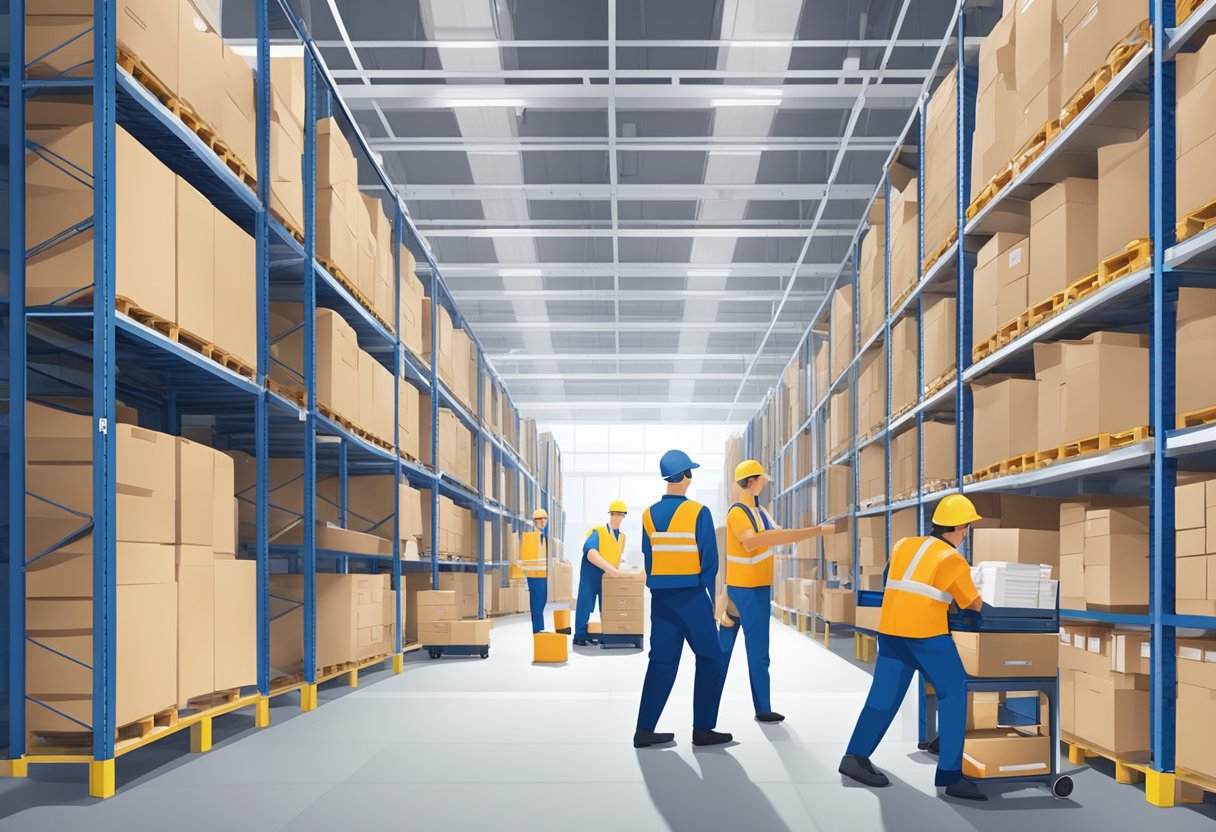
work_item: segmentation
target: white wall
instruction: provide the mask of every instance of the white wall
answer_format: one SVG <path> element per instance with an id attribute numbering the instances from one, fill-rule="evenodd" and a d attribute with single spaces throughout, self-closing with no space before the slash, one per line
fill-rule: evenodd
<path id="1" fill-rule="evenodd" d="M 724 445 L 728 437 L 739 430 L 738 426 L 714 424 L 677 424 L 661 423 L 617 424 L 560 423 L 539 426 L 540 430 L 552 432 L 561 450 L 564 475 L 567 540 L 563 541 L 565 558 L 577 563 L 581 558 L 581 547 L 588 530 L 607 521 L 608 504 L 618 497 L 626 501 L 630 511 L 622 527 L 627 537 L 625 561 L 641 565 L 641 513 L 663 494 L 665 486 L 659 474 L 659 460 L 663 453 L 674 448 L 683 450 L 702 467 L 694 471 L 689 497 L 707 505 L 714 514 L 715 524 L 720 524 L 725 507 L 722 498 Z"/>

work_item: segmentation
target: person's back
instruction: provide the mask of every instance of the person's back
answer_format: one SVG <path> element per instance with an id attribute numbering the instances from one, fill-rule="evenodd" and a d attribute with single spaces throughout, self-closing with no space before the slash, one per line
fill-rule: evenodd
<path id="1" fill-rule="evenodd" d="M 970 597 L 970 566 L 954 547 L 940 538 L 929 536 L 900 539 L 893 547 L 889 561 L 879 625 L 879 633 L 910 638 L 928 638 L 949 633 L 947 616 L 951 601 L 956 597 Z"/>

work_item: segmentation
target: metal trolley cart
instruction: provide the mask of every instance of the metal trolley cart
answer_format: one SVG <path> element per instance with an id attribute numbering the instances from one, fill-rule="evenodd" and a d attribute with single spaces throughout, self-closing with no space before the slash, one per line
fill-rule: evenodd
<path id="1" fill-rule="evenodd" d="M 967 692 L 1037 693 L 1047 697 L 1048 731 L 1051 753 L 1048 771 L 983 778 L 988 781 L 1011 782 L 1036 782 L 1047 786 L 1055 797 L 1066 800 L 1074 790 L 1073 778 L 1061 771 L 1059 704 L 1059 673 L 1048 677 L 968 677 Z M 1059 609 L 1052 610 L 991 607 L 985 604 L 982 612 L 963 611 L 950 614 L 951 631 L 993 633 L 1059 633 Z M 928 740 L 929 735 L 936 735 L 936 697 L 922 679 L 921 749 L 936 752 L 938 739 Z M 1002 708 L 1005 723 L 1012 726 L 1040 724 L 1039 700 L 1036 696 L 1032 710 L 1009 706 Z"/>
<path id="2" fill-rule="evenodd" d="M 616 647 L 622 647 L 638 649 L 642 649 L 643 646 L 644 634 L 604 634 L 595 634 L 595 643 L 599 644 L 600 649 L 608 649 Z M 593 643 L 591 641 L 589 636 L 589 643 Z"/>
<path id="3" fill-rule="evenodd" d="M 427 650 L 430 659 L 438 659 L 445 655 L 460 656 L 478 656 L 482 659 L 488 659 L 490 646 L 486 645 L 424 645 L 423 649 Z"/>

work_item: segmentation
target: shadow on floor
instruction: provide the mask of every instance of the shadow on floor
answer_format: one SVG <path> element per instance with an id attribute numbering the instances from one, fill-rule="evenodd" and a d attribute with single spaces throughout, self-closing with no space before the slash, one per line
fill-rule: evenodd
<path id="1" fill-rule="evenodd" d="M 665 820 L 667 827 L 675 832 L 702 832 L 707 829 L 740 830 L 789 830 L 760 788 L 752 782 L 727 747 L 695 752 L 696 761 L 701 770 L 700 774 L 674 749 L 641 749 L 637 751 L 639 767 L 653 804 Z"/>

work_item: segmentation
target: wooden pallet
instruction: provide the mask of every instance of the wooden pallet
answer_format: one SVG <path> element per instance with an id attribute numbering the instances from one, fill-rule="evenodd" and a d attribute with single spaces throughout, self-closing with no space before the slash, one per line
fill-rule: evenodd
<path id="1" fill-rule="evenodd" d="M 1012 176 L 1015 177 L 1028 168 L 1045 150 L 1052 139 L 1059 134 L 1061 129 L 1059 120 L 1049 120 L 1042 125 L 1022 147 L 1010 162 Z"/>
<path id="2" fill-rule="evenodd" d="M 928 273 L 935 263 L 957 242 L 958 236 L 958 232 L 957 228 L 952 228 L 946 238 L 931 254 L 927 255 L 922 265 L 922 276 Z"/>
<path id="3" fill-rule="evenodd" d="M 968 220 L 972 219 L 990 203 L 1000 191 L 1004 189 L 1012 180 L 1014 174 L 1011 162 L 1005 165 L 1001 170 L 997 172 L 981 190 L 969 205 L 966 211 L 966 216 Z"/>
<path id="4" fill-rule="evenodd" d="M 1176 5 L 1176 25 L 1180 25 L 1187 19 L 1203 4 L 1204 0 L 1177 0 Z"/>
<path id="5" fill-rule="evenodd" d="M 115 732 L 115 742 L 143 739 L 152 734 L 155 729 L 173 727 L 179 720 L 178 708 L 171 707 L 118 728 Z M 30 731 L 29 736 L 29 747 L 45 752 L 48 748 L 76 749 L 86 749 L 93 745 L 93 731 L 89 730 L 76 731 L 56 732 Z"/>
<path id="6" fill-rule="evenodd" d="M 1092 73 L 1091 75 L 1069 99 L 1061 110 L 1060 123 L 1062 128 L 1067 128 L 1096 98 L 1102 91 L 1127 65 L 1138 52 L 1148 44 L 1151 38 L 1151 28 L 1148 20 L 1144 20 L 1122 41 L 1109 51 L 1106 62 Z"/>
<path id="7" fill-rule="evenodd" d="M 957 379 L 957 370 L 953 368 L 939 376 L 925 386 L 923 394 L 923 398 L 928 398 L 936 394 Z"/>
<path id="8" fill-rule="evenodd" d="M 1176 226 L 1176 237 L 1179 242 L 1186 240 L 1216 225 L 1216 200 L 1212 200 L 1187 214 L 1178 220 Z"/>
<path id="9" fill-rule="evenodd" d="M 1127 276 L 1148 266 L 1152 256 L 1152 242 L 1148 239 L 1140 239 L 1128 243 L 1123 251 L 1102 261 L 1099 267 L 1099 284 L 1105 285 Z"/>
<path id="10" fill-rule="evenodd" d="M 1216 422 L 1216 406 L 1211 406 L 1206 408 L 1185 413 L 1179 414 L 1177 421 L 1177 428 L 1191 428 L 1204 426 Z"/>
<path id="11" fill-rule="evenodd" d="M 1120 755 L 1109 751 L 1069 733 L 1061 732 L 1061 740 L 1068 745 L 1068 760 L 1071 765 L 1083 765 L 1087 758 L 1101 757 L 1114 763 L 1116 767 L 1116 781 L 1126 784 L 1134 784 L 1139 782 L 1149 764 L 1149 755 L 1147 751 L 1129 753 Z"/>
<path id="12" fill-rule="evenodd" d="M 1067 443 L 1062 443 L 1059 447 L 1059 460 L 1065 460 L 1094 453 L 1098 453 L 1112 450 L 1144 441 L 1152 435 L 1150 428 L 1146 426 L 1141 426 L 1129 430 L 1116 433 L 1100 433 Z"/>
<path id="13" fill-rule="evenodd" d="M 198 353 L 225 368 L 251 380 L 257 378 L 255 369 L 230 353 L 174 323 L 143 309 L 129 299 L 120 296 L 116 298 L 116 310 L 143 325 L 158 332 L 173 341 Z"/>
<path id="14" fill-rule="evenodd" d="M 890 308 L 892 312 L 900 307 L 914 292 L 916 287 L 915 284 L 902 291 L 901 293 L 897 298 L 892 301 Z"/>
<path id="15" fill-rule="evenodd" d="M 206 710 L 224 704 L 233 702 L 240 698 L 242 692 L 238 687 L 193 698 L 188 703 L 186 709 L 191 711 Z"/>
<path id="16" fill-rule="evenodd" d="M 267 378 L 266 383 L 268 389 L 284 398 L 293 401 L 300 407 L 306 407 L 307 394 L 306 391 L 288 388 L 277 382 Z"/>
<path id="17" fill-rule="evenodd" d="M 195 109 L 181 99 L 151 71 L 143 61 L 120 47 L 117 56 L 117 64 L 129 73 L 189 129 L 248 187 L 252 190 L 256 190 L 256 173 L 237 156 L 211 125 L 197 113 Z"/>
<path id="18" fill-rule="evenodd" d="M 305 242 L 303 231 L 297 226 L 289 220 L 274 207 L 270 207 L 269 211 L 274 218 L 285 228 L 302 247 Z"/>
<path id="19" fill-rule="evenodd" d="M 383 326 L 391 333 L 395 333 L 395 327 L 376 311 L 372 302 L 366 295 L 346 274 L 336 263 L 329 259 L 318 256 L 317 259 L 344 288 Z"/>
<path id="20" fill-rule="evenodd" d="M 1023 473 L 1037 468 L 1036 453 L 1032 452 L 1014 456 L 976 470 L 971 474 L 964 478 L 965 482 L 970 483 Z"/>

